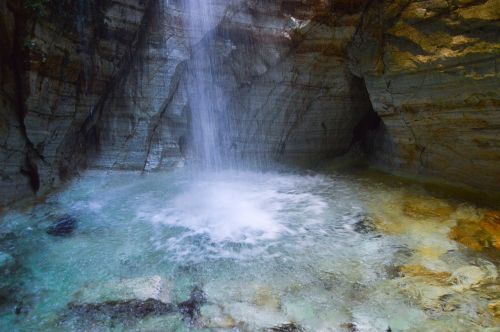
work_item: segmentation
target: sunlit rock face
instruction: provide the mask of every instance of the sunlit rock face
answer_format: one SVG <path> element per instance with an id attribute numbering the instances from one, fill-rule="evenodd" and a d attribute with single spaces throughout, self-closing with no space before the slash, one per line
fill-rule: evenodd
<path id="1" fill-rule="evenodd" d="M 372 1 L 365 11 L 360 28 L 349 49 L 353 72 L 364 78 L 375 111 L 380 115 L 387 130 L 385 142 L 381 144 L 378 157 L 384 164 L 409 169 L 486 189 L 498 190 L 500 175 L 500 115 L 498 111 L 500 96 L 497 59 L 500 51 L 498 40 L 499 18 L 498 1 L 492 0 L 484 1 Z"/>

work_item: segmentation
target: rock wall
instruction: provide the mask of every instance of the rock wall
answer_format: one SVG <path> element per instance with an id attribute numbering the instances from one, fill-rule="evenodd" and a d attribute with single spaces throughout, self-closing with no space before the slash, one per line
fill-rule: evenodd
<path id="1" fill-rule="evenodd" d="M 353 37 L 362 12 L 362 4 L 336 7 L 325 1 L 290 1 L 210 0 L 217 16 L 212 27 L 200 40 L 192 41 L 186 28 L 188 18 L 182 1 L 162 3 L 163 17 L 147 31 L 148 40 L 132 70 L 104 107 L 106 111 L 99 123 L 99 155 L 89 163 L 91 167 L 151 170 L 174 166 L 189 151 L 181 151 L 184 142 L 186 150 L 193 150 L 189 121 L 190 107 L 188 69 L 192 53 L 204 43 L 203 49 L 210 49 L 210 67 L 203 70 L 215 72 L 213 84 L 226 96 L 226 108 L 220 112 L 230 113 L 231 121 L 224 126 L 226 140 L 221 138 L 221 148 L 232 152 L 237 160 L 247 158 L 261 162 L 290 160 L 306 163 L 345 152 L 351 144 L 353 129 L 371 108 L 364 83 L 350 72 L 345 48 Z"/>
<path id="2" fill-rule="evenodd" d="M 111 169 L 123 169 L 147 171 L 173 167 L 183 160 L 181 145 L 188 135 L 188 117 L 186 87 L 182 84 L 189 53 L 185 40 L 185 34 L 182 22 L 182 12 L 174 6 L 169 6 L 163 2 L 156 2 L 146 30 L 143 35 L 144 39 L 131 63 L 128 71 L 121 81 L 115 86 L 103 104 L 103 112 L 96 122 L 96 130 L 98 134 L 97 151 L 88 161 L 88 166 L 92 168 Z"/>
<path id="3" fill-rule="evenodd" d="M 210 0 L 220 17 L 199 43 L 207 43 L 215 55 L 213 64 L 218 68 L 214 83 L 227 97 L 226 111 L 231 114 L 227 129 L 229 139 L 223 147 L 239 158 L 279 161 L 310 162 L 343 154 L 358 140 L 368 137 L 377 148 L 372 160 L 381 165 L 435 176 L 485 189 L 500 190 L 500 122 L 497 60 L 500 46 L 498 40 L 499 0 L 416 0 L 386 1 L 362 0 Z M 76 174 L 80 168 L 152 170 L 171 167 L 182 161 L 191 150 L 189 87 L 187 76 L 193 50 L 186 30 L 184 1 L 132 0 L 89 2 L 31 0 L 22 2 L 0 0 L 0 35 L 5 46 L 0 49 L 0 205 L 47 190 Z M 377 115 L 383 120 L 376 133 L 366 136 L 366 131 L 377 129 Z"/>
<path id="4" fill-rule="evenodd" d="M 28 144 L 25 131 L 20 120 L 23 111 L 17 107 L 21 104 L 22 95 L 18 92 L 23 85 L 19 72 L 22 64 L 15 55 L 21 47 L 18 42 L 22 23 L 17 20 L 15 12 L 20 9 L 12 3 L 0 0 L 0 37 L 2 41 L 2 47 L 0 47 L 0 141 L 0 195 L 2 199 L 0 205 L 8 199 L 14 199 L 20 196 L 27 195 L 31 192 L 29 179 L 21 175 L 22 169 L 26 165 Z M 36 179 L 34 179 L 32 186 L 36 186 Z"/>
<path id="5" fill-rule="evenodd" d="M 438 177 L 457 183 L 463 183 L 479 188 L 500 191 L 500 83 L 498 69 L 500 46 L 498 31 L 500 27 L 500 0 L 447 1 L 368 1 L 358 31 L 349 48 L 352 72 L 364 79 L 374 108 L 383 121 L 386 131 L 379 142 L 379 148 L 376 160 L 380 164 Z"/>
<path id="6" fill-rule="evenodd" d="M 234 112 L 235 135 L 233 146 L 237 153 L 244 156 L 259 156 L 264 159 L 308 162 L 345 153 L 352 141 L 354 128 L 371 108 L 363 83 L 350 72 L 347 59 L 346 46 L 354 36 L 362 7 L 354 1 L 346 8 L 328 1 L 278 1 L 272 2 L 246 1 L 233 16 L 219 27 L 219 43 L 230 41 L 230 51 L 224 60 L 227 76 L 222 82 L 233 82 L 227 94 L 231 97 L 228 109 Z"/>
<path id="7" fill-rule="evenodd" d="M 0 148 L 0 205 L 37 193 L 43 193 L 64 180 L 73 177 L 80 167 L 85 167 L 89 156 L 93 156 L 99 145 L 100 134 L 99 127 L 105 109 L 117 91 L 127 84 L 122 82 L 132 72 L 147 37 L 146 33 L 155 22 L 152 18 L 157 11 L 158 1 L 129 0 L 86 2 L 39 0 L 20 1 L 1 0 L 0 4 L 1 12 L 0 18 L 1 36 L 7 46 L 1 48 L 1 66 L 2 70 L 0 96 L 1 107 Z"/>
<path id="8" fill-rule="evenodd" d="M 215 30 L 215 38 L 207 41 L 220 56 L 210 63 L 219 69 L 214 82 L 227 98 L 227 106 L 224 112 L 231 112 L 230 121 L 226 127 L 230 132 L 228 140 L 223 148 L 232 151 L 237 159 L 245 158 L 263 163 L 270 161 L 289 161 L 307 163 L 330 156 L 335 156 L 347 151 L 352 141 L 353 129 L 371 108 L 363 82 L 350 72 L 346 47 L 354 35 L 362 10 L 361 3 L 351 2 L 347 7 L 330 1 L 246 1 L 232 2 L 231 10 L 226 10 Z"/>

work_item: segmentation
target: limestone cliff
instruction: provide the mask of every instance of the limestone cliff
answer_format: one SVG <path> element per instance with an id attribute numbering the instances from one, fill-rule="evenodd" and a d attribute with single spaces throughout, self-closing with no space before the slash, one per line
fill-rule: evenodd
<path id="1" fill-rule="evenodd" d="M 370 110 L 371 106 L 362 80 L 354 76 L 349 70 L 346 47 L 354 35 L 361 14 L 362 6 L 353 1 L 347 6 L 331 1 L 242 1 L 225 13 L 216 31 L 212 47 L 220 51 L 219 76 L 215 81 L 229 99 L 225 112 L 231 112 L 232 121 L 227 125 L 233 137 L 225 148 L 232 149 L 237 157 L 248 157 L 263 160 L 304 162 L 309 163 L 326 157 L 339 155 L 348 149 L 352 141 L 354 128 Z"/>
<path id="2" fill-rule="evenodd" d="M 344 154 L 357 141 L 376 147 L 371 159 L 381 165 L 439 177 L 485 189 L 500 190 L 500 134 L 498 62 L 499 0 L 403 0 L 399 1 L 289 0 L 206 0 L 212 2 L 219 17 L 205 37 L 196 42 L 217 54 L 211 63 L 218 68 L 213 84 L 227 96 L 225 111 L 230 113 L 231 121 L 226 128 L 230 140 L 223 146 L 240 158 L 259 156 L 259 160 L 308 162 Z M 0 89 L 0 205 L 50 188 L 84 168 L 151 170 L 171 167 L 183 159 L 190 150 L 190 112 L 188 70 L 194 49 L 186 31 L 184 1 L 130 0 L 80 2 L 43 0 L 17 1 L 0 0 L 0 35 L 5 46 L 0 49 L 1 80 Z"/>
<path id="3" fill-rule="evenodd" d="M 500 0 L 458 1 L 433 0 L 429 1 L 374 1 L 368 2 L 356 35 L 350 47 L 351 70 L 365 80 L 373 107 L 380 116 L 386 129 L 379 146 L 377 161 L 382 164 L 415 171 L 421 174 L 441 177 L 456 183 L 465 183 L 482 189 L 500 190 L 500 84 L 498 68 L 498 60 L 500 53 Z"/>
<path id="4" fill-rule="evenodd" d="M 98 146 L 99 134 L 96 125 L 102 116 L 104 104 L 126 75 L 133 70 L 132 65 L 154 15 L 156 1 L 129 0 L 84 2 L 41 0 L 18 1 L 2 0 L 0 4 L 1 12 L 0 18 L 1 36 L 5 43 L 1 50 L 1 89 L 0 166 L 0 204 L 48 190 L 61 181 L 76 174 L 77 168 L 85 166 L 87 155 Z"/>

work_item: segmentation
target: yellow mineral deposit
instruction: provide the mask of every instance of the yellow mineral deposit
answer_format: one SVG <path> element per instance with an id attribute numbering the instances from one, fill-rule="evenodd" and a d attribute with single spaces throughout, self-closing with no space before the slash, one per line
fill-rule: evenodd
<path id="1" fill-rule="evenodd" d="M 269 309 L 278 310 L 281 306 L 280 299 L 270 287 L 262 286 L 257 289 L 251 301 L 256 305 L 260 307 L 264 307 Z"/>
<path id="2" fill-rule="evenodd" d="M 500 249 L 500 211 L 492 210 L 488 210 L 484 211 L 478 210 L 474 213 L 470 213 L 471 208 L 469 208 L 469 214 L 462 212 L 458 217 L 456 226 L 452 228 L 449 237 L 471 249 L 478 251 L 483 251 L 484 249 L 491 248 Z"/>
<path id="3" fill-rule="evenodd" d="M 400 273 L 404 276 L 416 277 L 420 277 L 422 280 L 426 280 L 430 282 L 434 282 L 438 283 L 447 284 L 449 283 L 449 279 L 451 276 L 451 272 L 437 272 L 430 270 L 423 266 L 419 265 L 405 265 L 400 267 Z"/>

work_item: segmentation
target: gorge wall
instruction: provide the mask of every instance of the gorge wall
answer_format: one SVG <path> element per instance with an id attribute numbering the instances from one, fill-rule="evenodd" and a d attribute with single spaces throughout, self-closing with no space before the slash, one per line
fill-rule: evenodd
<path id="1" fill-rule="evenodd" d="M 265 0 L 211 0 L 219 18 L 207 37 L 199 41 L 214 50 L 217 71 L 214 83 L 227 97 L 227 112 L 231 113 L 230 140 L 225 147 L 237 156 L 277 161 L 310 162 L 343 154 L 359 140 L 371 148 L 370 158 L 374 163 L 434 176 L 488 190 L 500 190 L 500 122 L 497 60 L 499 55 L 499 0 L 415 1 Z M 151 170 L 173 167 L 189 155 L 191 141 L 187 70 L 192 52 L 184 24 L 183 1 L 135 0 L 93 1 L 83 7 L 71 1 L 0 1 L 0 35 L 7 46 L 1 48 L 0 127 L 0 204 L 46 191 L 84 168 Z"/>
<path id="2" fill-rule="evenodd" d="M 483 189 L 500 191 L 500 84 L 498 68 L 500 49 L 500 1 L 373 1 L 365 12 L 357 33 L 349 47 L 352 72 L 364 78 L 373 107 L 384 123 L 386 134 L 377 156 L 380 163 L 424 174 L 440 177 L 456 183 L 464 183 Z"/>

